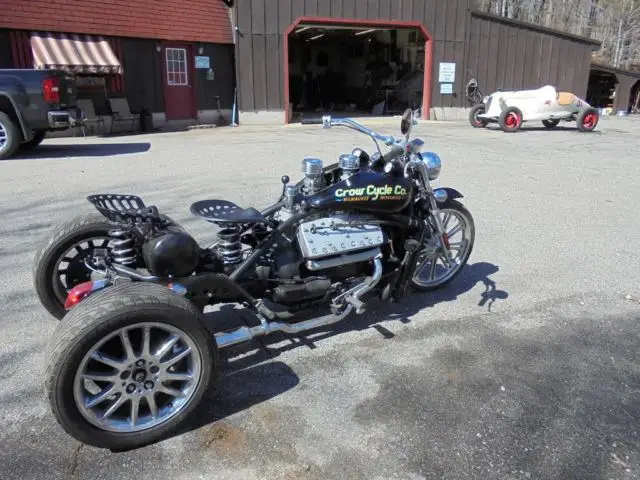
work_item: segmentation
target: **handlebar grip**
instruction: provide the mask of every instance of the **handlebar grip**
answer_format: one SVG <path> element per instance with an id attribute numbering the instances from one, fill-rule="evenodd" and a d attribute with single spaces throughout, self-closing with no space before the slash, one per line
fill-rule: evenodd
<path id="1" fill-rule="evenodd" d="M 301 124 L 306 125 L 317 125 L 315 124 L 322 125 L 323 121 L 321 117 L 317 117 L 315 118 L 305 118 L 301 119 Z"/>

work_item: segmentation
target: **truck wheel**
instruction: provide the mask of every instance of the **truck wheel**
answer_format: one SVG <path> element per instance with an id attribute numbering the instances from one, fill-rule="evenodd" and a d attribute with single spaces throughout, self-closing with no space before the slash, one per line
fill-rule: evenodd
<path id="1" fill-rule="evenodd" d="M 470 109 L 469 116 L 469 121 L 472 126 L 476 128 L 481 128 L 485 127 L 489 123 L 488 120 L 482 118 L 478 118 L 478 115 L 485 113 L 485 104 L 477 104 Z"/>
<path id="2" fill-rule="evenodd" d="M 38 146 L 43 140 L 45 138 L 46 132 L 44 129 L 35 131 L 32 139 L 26 142 L 20 143 L 20 149 L 25 150 L 29 150 L 34 148 Z"/>
<path id="3" fill-rule="evenodd" d="M 577 119 L 577 127 L 579 131 L 586 132 L 592 132 L 596 127 L 598 123 L 599 119 L 599 115 L 597 110 L 592 107 L 588 107 L 581 111 Z"/>
<path id="4" fill-rule="evenodd" d="M 117 285 L 95 294 L 76 306 L 54 332 L 48 355 L 44 381 L 45 393 L 56 419 L 66 432 L 80 442 L 100 448 L 127 450 L 141 447 L 166 438 L 184 424 L 216 379 L 217 366 L 215 341 L 205 326 L 202 312 L 187 299 L 158 284 L 136 282 Z"/>
<path id="5" fill-rule="evenodd" d="M 546 120 L 542 120 L 543 125 L 547 128 L 555 128 L 560 122 L 560 120 L 556 119 L 549 120 L 545 119 Z"/>
<path id="6" fill-rule="evenodd" d="M 0 112 L 0 160 L 11 158 L 19 147 L 21 139 L 21 134 L 18 127 L 5 112 Z"/>
<path id="7" fill-rule="evenodd" d="M 68 290 L 81 283 L 91 279 L 91 272 L 84 264 L 84 259 L 91 255 L 95 248 L 106 248 L 110 239 L 108 232 L 113 228 L 105 217 L 98 213 L 77 217 L 59 226 L 44 245 L 37 252 L 34 259 L 32 272 L 35 290 L 44 308 L 57 319 L 62 319 L 66 312 L 64 305 Z"/>
<path id="8" fill-rule="evenodd" d="M 509 107 L 501 113 L 499 120 L 499 124 L 502 130 L 509 133 L 518 131 L 523 123 L 523 115 L 520 109 L 516 107 Z"/>

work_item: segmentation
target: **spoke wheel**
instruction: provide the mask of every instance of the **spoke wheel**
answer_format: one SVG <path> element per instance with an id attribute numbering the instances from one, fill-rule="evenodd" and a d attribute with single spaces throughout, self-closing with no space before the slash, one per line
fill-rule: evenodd
<path id="1" fill-rule="evenodd" d="M 78 369 L 73 386 L 75 403 L 83 417 L 92 424 L 104 430 L 114 432 L 135 432 L 161 424 L 177 414 L 187 405 L 201 376 L 202 362 L 194 342 L 177 327 L 161 323 L 140 323 L 118 329 L 101 340 L 88 351 Z"/>
<path id="2" fill-rule="evenodd" d="M 445 238 L 446 245 L 442 245 L 440 239 L 435 235 L 426 241 L 419 254 L 412 278 L 412 285 L 421 290 L 431 290 L 439 288 L 453 280 L 460 272 L 468 260 L 474 245 L 475 233 L 475 227 L 471 214 L 459 202 L 451 201 L 440 209 L 441 218 L 446 233 Z M 435 226 L 429 218 L 429 228 L 435 233 Z"/>

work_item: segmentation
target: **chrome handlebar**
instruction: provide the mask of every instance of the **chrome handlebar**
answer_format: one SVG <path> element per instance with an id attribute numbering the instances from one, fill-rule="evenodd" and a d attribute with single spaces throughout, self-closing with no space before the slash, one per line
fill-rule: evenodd
<path id="1" fill-rule="evenodd" d="M 393 136 L 388 136 L 379 134 L 350 118 L 345 118 L 333 119 L 328 115 L 322 116 L 322 123 L 324 128 L 330 128 L 333 126 L 346 126 L 369 136 L 376 141 L 376 140 L 380 141 L 386 145 L 389 146 L 399 143 Z"/>

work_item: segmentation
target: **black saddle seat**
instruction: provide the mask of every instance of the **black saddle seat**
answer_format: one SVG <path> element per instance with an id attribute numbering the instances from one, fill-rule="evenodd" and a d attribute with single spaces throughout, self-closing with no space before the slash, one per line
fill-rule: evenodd
<path id="1" fill-rule="evenodd" d="M 193 214 L 201 217 L 211 223 L 242 223 L 246 224 L 266 222 L 266 218 L 255 208 L 250 208 L 244 209 L 231 202 L 222 200 L 202 200 L 192 204 L 190 209 Z"/>

